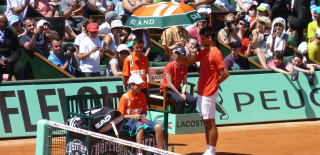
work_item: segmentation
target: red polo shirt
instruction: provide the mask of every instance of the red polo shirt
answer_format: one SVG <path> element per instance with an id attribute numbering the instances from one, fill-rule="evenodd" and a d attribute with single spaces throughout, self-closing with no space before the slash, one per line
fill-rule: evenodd
<path id="1" fill-rule="evenodd" d="M 175 87 L 175 88 L 179 90 L 181 87 L 181 83 L 183 79 L 184 76 L 187 76 L 188 71 L 188 67 L 185 65 L 180 65 L 180 67 L 178 67 L 175 61 L 171 61 L 173 62 L 168 63 L 165 68 L 164 74 L 170 74 L 172 77 L 172 83 Z M 164 76 L 162 82 L 163 85 L 169 86 L 167 82 L 166 76 Z M 162 87 L 160 87 L 160 92 L 162 92 L 164 88 Z"/>

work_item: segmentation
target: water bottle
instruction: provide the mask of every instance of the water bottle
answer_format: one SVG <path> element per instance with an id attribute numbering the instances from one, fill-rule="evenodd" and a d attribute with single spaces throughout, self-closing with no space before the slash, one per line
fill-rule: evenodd
<path id="1" fill-rule="evenodd" d="M 172 146 L 171 152 L 174 152 L 174 146 Z"/>

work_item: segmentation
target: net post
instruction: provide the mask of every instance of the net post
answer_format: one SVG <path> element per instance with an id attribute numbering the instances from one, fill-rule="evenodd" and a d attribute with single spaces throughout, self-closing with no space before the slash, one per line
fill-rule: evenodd
<path id="1" fill-rule="evenodd" d="M 49 140 L 48 136 L 50 136 L 49 133 L 49 121 L 47 120 L 41 120 L 37 122 L 37 128 L 36 145 L 36 155 L 48 155 L 49 153 L 49 149 L 48 144 L 49 146 Z"/>

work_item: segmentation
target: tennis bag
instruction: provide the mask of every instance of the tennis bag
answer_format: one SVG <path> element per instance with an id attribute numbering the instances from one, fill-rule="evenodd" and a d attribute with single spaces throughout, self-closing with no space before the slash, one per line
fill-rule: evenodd
<path id="1" fill-rule="evenodd" d="M 112 108 L 106 107 L 95 107 L 93 108 L 89 109 L 83 113 L 90 116 L 93 116 L 93 128 L 95 132 L 106 133 L 104 132 L 114 131 L 109 129 L 112 129 L 112 125 L 111 122 L 113 122 L 118 130 L 120 127 L 123 121 L 123 117 L 121 112 Z"/>

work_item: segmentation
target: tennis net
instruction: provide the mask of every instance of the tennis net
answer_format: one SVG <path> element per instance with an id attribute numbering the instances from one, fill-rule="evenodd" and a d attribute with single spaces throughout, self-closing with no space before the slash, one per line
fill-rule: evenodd
<path id="1" fill-rule="evenodd" d="M 129 141 L 106 135 L 94 132 L 73 127 L 69 126 L 59 123 L 47 120 L 40 120 L 37 124 L 37 136 L 36 155 L 130 155 L 137 154 L 139 148 L 142 150 L 144 155 L 179 155 L 175 153 L 163 150 L 153 147 L 136 143 Z"/>

